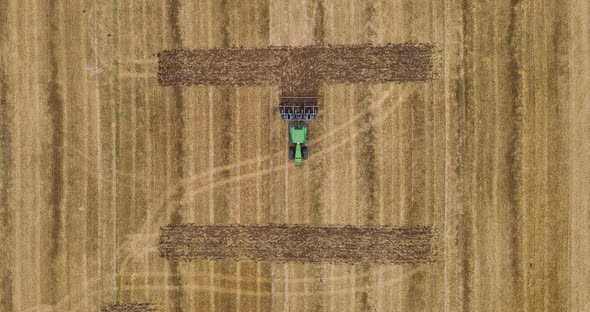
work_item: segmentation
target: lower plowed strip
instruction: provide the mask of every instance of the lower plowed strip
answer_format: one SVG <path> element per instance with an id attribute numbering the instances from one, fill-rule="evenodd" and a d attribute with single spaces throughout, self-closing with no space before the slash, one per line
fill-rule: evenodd
<path id="1" fill-rule="evenodd" d="M 145 303 L 131 302 L 129 303 L 118 303 L 106 305 L 101 307 L 100 311 L 103 312 L 148 312 L 157 311 L 156 305 L 149 303 Z"/>
<path id="2" fill-rule="evenodd" d="M 230 260 L 249 259 L 261 261 L 278 262 L 294 261 L 300 262 L 378 263 L 421 263 L 433 261 L 435 254 L 433 228 L 426 226 L 398 227 L 315 226 L 305 225 L 253 225 L 205 226 L 189 224 L 163 226 L 161 230 L 159 252 L 162 257 L 175 261 L 187 261 L 200 259 L 215 260 Z"/>

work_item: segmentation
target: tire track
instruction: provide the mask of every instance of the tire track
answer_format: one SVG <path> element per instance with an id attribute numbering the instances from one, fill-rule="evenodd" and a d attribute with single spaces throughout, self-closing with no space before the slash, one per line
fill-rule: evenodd
<path id="1" fill-rule="evenodd" d="M 467 120 L 470 120 L 470 109 L 473 104 L 473 94 L 474 90 L 472 77 L 474 60 L 471 52 L 474 42 L 473 36 L 474 16 L 474 4 L 467 0 L 463 0 L 463 34 L 464 42 L 463 46 L 464 66 L 464 75 L 463 79 L 457 81 L 457 92 L 456 94 L 457 102 L 462 104 L 461 117 L 462 124 L 465 124 Z M 461 283 L 463 285 L 461 303 L 464 311 L 472 311 L 472 302 L 473 290 L 470 282 L 474 274 L 472 266 L 473 248 L 473 240 L 470 226 L 472 222 L 470 207 L 468 188 L 464 186 L 464 196 L 467 198 L 464 200 L 465 208 L 464 217 L 459 226 L 458 241 L 459 239 L 459 258 L 463 272 L 463 279 Z M 460 128 L 461 148 L 461 156 L 460 163 L 464 163 L 467 158 L 467 150 L 470 143 L 465 140 L 470 129 L 466 129 Z M 468 177 L 465 176 L 464 172 L 469 172 L 471 164 L 461 165 L 462 170 L 461 175 L 464 179 L 464 184 L 468 182 Z"/>
<path id="2" fill-rule="evenodd" d="M 521 88 L 522 80 L 522 66 L 519 61 L 520 53 L 519 42 L 521 35 L 518 28 L 518 6 L 521 0 L 511 0 L 510 5 L 510 13 L 509 18 L 507 43 L 509 52 L 508 76 L 510 88 L 510 95 L 512 111 L 511 116 L 513 118 L 504 124 L 510 127 L 510 139 L 508 148 L 511 152 L 507 158 L 507 162 L 508 172 L 511 178 L 507 180 L 510 192 L 508 198 L 510 205 L 510 222 L 508 228 L 508 236 L 512 238 L 511 244 L 513 253 L 509 255 L 514 278 L 511 285 L 514 290 L 514 298 L 524 298 L 526 281 L 523 278 L 523 273 L 520 264 L 523 260 L 523 256 L 520 251 L 526 246 L 520 240 L 524 233 L 521 227 L 523 220 L 520 198 L 521 188 L 520 182 L 522 174 L 521 167 L 522 125 L 523 121 L 522 92 Z"/>
<path id="3" fill-rule="evenodd" d="M 12 186 L 12 165 L 13 161 L 12 154 L 12 140 L 13 114 L 11 104 L 8 100 L 8 77 L 5 70 L 4 58 L 2 58 L 2 63 L 0 63 L 0 142 L 2 149 L 0 156 L 0 221 L 2 225 L 0 240 L 4 242 L 12 241 L 13 232 L 10 197 Z M 0 307 L 5 311 L 10 311 L 14 310 L 12 299 L 13 285 L 12 273 L 10 267 L 12 260 L 12 253 L 10 247 L 2 245 L 0 252 L 6 259 L 3 263 L 0 274 L 2 292 L 0 299 Z M 0 21 L 6 21 L 7 15 L 6 3 L 3 0 L 0 4 Z M 6 42 L 6 27 L 5 23 L 1 23 L 0 28 L 0 42 Z"/>
<path id="4" fill-rule="evenodd" d="M 320 161 L 312 162 L 310 167 L 305 169 L 311 172 L 306 172 L 309 183 L 306 184 L 306 196 L 310 193 L 309 223 L 318 225 L 323 223 L 325 212 L 325 200 L 324 189 L 326 176 L 326 172 L 325 168 L 328 160 L 325 158 Z M 306 282 L 305 276 L 324 276 L 326 266 L 322 265 L 304 264 L 304 276 L 303 283 L 305 298 L 303 308 L 305 310 L 318 311 L 322 311 L 322 297 L 318 295 L 325 287 L 323 282 L 317 283 L 310 283 Z M 324 28 L 324 6 L 323 1 L 315 0 L 312 3 L 314 16 L 313 23 L 313 44 L 318 45 L 323 45 L 325 41 Z M 326 114 L 316 120 L 313 129 L 313 133 L 319 135 L 323 135 L 327 129 Z M 321 102 L 326 95 L 326 91 L 318 94 Z M 290 283 L 296 285 L 297 278 L 291 278 Z M 312 152 L 317 147 L 314 145 L 308 145 Z M 312 293 L 314 296 L 309 297 L 307 293 Z M 288 294 L 291 296 L 293 291 Z"/>
<path id="5" fill-rule="evenodd" d="M 410 100 L 411 105 L 405 106 L 407 114 L 404 121 L 410 134 L 404 143 L 404 162 L 406 166 L 404 170 L 406 188 L 405 189 L 406 194 L 405 204 L 402 209 L 403 216 L 402 220 L 411 224 L 426 223 L 430 207 L 426 205 L 426 197 L 428 196 L 427 173 L 433 164 L 427 161 L 428 145 L 426 111 L 426 107 L 434 105 L 428 98 L 428 93 L 430 85 L 422 84 Z M 435 275 L 437 270 L 433 269 L 413 275 L 403 287 L 401 298 L 402 306 L 409 311 L 425 311 L 432 305 L 438 305 L 430 302 L 432 297 L 428 286 L 436 283 Z M 404 5 L 408 40 L 427 41 L 432 41 L 432 3 L 428 1 L 420 4 L 410 1 L 405 1 Z"/>
<path id="6" fill-rule="evenodd" d="M 118 166 L 118 171 L 131 173 L 124 177 L 117 172 L 117 186 L 118 191 L 117 204 L 124 209 L 117 210 L 118 229 L 117 227 L 118 244 L 123 244 L 129 233 L 133 233 L 137 226 L 137 221 L 145 218 L 145 212 L 137 207 L 142 207 L 144 192 L 138 191 L 138 178 L 145 174 L 143 159 L 143 138 L 140 130 L 142 123 L 142 112 L 144 103 L 142 101 L 142 80 L 134 80 L 122 81 L 119 87 L 120 97 L 118 102 L 120 106 L 118 124 L 119 149 Z M 121 43 L 117 49 L 120 59 L 125 55 L 131 55 L 136 56 L 138 48 L 137 41 L 142 39 L 138 30 L 142 30 L 140 9 L 133 2 L 128 2 L 121 5 L 118 9 L 117 19 L 121 22 L 120 27 L 128 30 L 117 35 L 117 41 Z M 118 301 L 126 301 L 139 295 L 135 288 L 131 287 L 130 291 L 123 291 L 117 287 L 118 295 L 114 298 Z M 129 268 L 133 268 L 136 264 L 120 265 L 120 253 L 117 252 L 119 272 L 123 272 Z M 119 286 L 129 283 L 117 274 Z M 117 77 L 120 78 L 124 69 L 120 66 L 121 70 L 117 71 Z M 126 189 L 118 187 L 127 185 Z M 131 279 L 135 282 L 135 276 Z"/>
<path id="7" fill-rule="evenodd" d="M 324 197 L 323 186 L 325 183 L 325 161 L 315 161 L 310 163 L 309 172 L 306 172 L 310 175 L 306 179 L 309 183 L 309 189 L 307 189 L 305 195 L 310 197 L 309 215 L 311 224 L 321 224 L 325 212 L 322 209 L 325 203 Z M 317 123 L 312 129 L 315 133 L 323 133 L 325 130 L 325 125 Z M 320 145 L 314 145 L 308 144 L 312 157 L 314 154 L 314 149 L 321 150 Z"/>
<path id="8" fill-rule="evenodd" d="M 497 207 L 504 204 L 499 194 L 501 186 L 498 183 L 504 174 L 502 166 L 501 166 L 503 154 L 501 143 L 502 128 L 500 126 L 502 118 L 502 110 L 505 106 L 501 104 L 500 98 L 502 95 L 500 91 L 499 82 L 505 78 L 501 76 L 505 72 L 500 72 L 499 67 L 504 64 L 498 60 L 502 57 L 502 61 L 507 59 L 506 55 L 499 53 L 494 53 L 492 57 L 493 61 L 493 87 L 494 99 L 493 136 L 493 142 L 494 150 L 491 157 L 493 177 L 492 175 L 491 205 Z M 493 16 L 492 41 L 494 46 L 498 46 L 498 39 L 502 37 L 498 30 L 503 27 L 502 20 L 497 17 L 504 16 L 499 14 L 499 7 L 495 5 Z M 496 286 L 494 290 L 505 296 L 510 292 L 509 288 L 500 286 L 501 277 L 499 269 L 492 273 L 490 278 Z M 502 243 L 501 239 L 495 238 L 493 246 L 495 255 L 494 258 L 495 263 L 501 263 L 503 257 L 505 258 L 498 246 Z M 499 213 L 497 209 L 494 209 L 490 222 L 493 223 L 491 231 L 497 233 L 500 231 L 498 219 L 499 219 Z M 492 310 L 505 310 L 509 307 L 500 308 L 497 300 L 493 300 L 491 307 Z"/>
<path id="9" fill-rule="evenodd" d="M 313 41 L 314 45 L 324 45 L 325 41 L 325 37 L 324 22 L 325 19 L 324 14 L 324 5 L 323 0 L 313 0 L 312 7 L 313 5 L 313 12 L 315 12 L 315 15 L 313 31 Z"/>
<path id="10" fill-rule="evenodd" d="M 378 224 L 384 226 L 391 226 L 396 224 L 394 212 L 395 206 L 393 203 L 397 201 L 395 184 L 399 179 L 396 171 L 397 163 L 397 157 L 393 157 L 397 144 L 395 134 L 396 132 L 394 127 L 396 123 L 396 119 L 392 116 L 383 120 L 382 124 L 378 128 L 377 146 L 379 147 L 378 152 L 378 163 L 380 182 L 379 207 Z M 396 301 L 396 297 L 400 295 L 399 285 L 391 285 L 394 287 L 385 287 L 388 279 L 385 273 L 389 273 L 395 276 L 397 272 L 401 272 L 401 268 L 397 267 L 390 267 L 374 266 L 375 277 L 376 281 L 370 295 L 375 297 L 374 305 L 375 311 L 383 311 L 387 307 L 392 307 Z M 389 41 L 396 41 L 389 38 L 384 38 L 388 32 L 383 18 L 387 16 L 390 21 L 396 21 L 395 17 L 387 14 L 388 4 L 377 1 L 374 7 L 375 11 L 379 12 L 376 16 L 375 27 L 377 31 L 375 40 L 378 45 L 382 45 Z M 378 115 L 382 114 L 387 110 L 388 102 L 384 102 L 373 111 Z M 383 86 L 375 86 L 373 90 L 377 94 L 382 94 L 385 92 Z"/>
<path id="11" fill-rule="evenodd" d="M 465 301 L 464 289 L 466 284 L 465 263 L 466 235 L 464 201 L 464 166 L 463 161 L 465 157 L 465 110 L 466 89 L 464 68 L 465 60 L 465 38 L 464 17 L 465 3 L 456 3 L 457 7 L 461 9 L 461 24 L 453 25 L 449 22 L 451 14 L 446 14 L 445 22 L 451 25 L 458 35 L 459 44 L 456 48 L 458 56 L 458 65 L 452 64 L 445 68 L 445 77 L 455 77 L 445 86 L 447 97 L 454 97 L 454 103 L 447 104 L 446 120 L 450 120 L 447 130 L 447 140 L 452 142 L 445 152 L 452 156 L 446 156 L 445 165 L 446 176 L 456 179 L 457 186 L 445 186 L 445 208 L 445 232 L 445 254 L 449 269 L 445 269 L 445 278 L 448 283 L 447 298 L 444 308 L 456 307 L 460 311 L 464 311 Z M 445 60 L 450 64 L 452 43 L 450 31 L 446 31 L 445 42 Z M 445 8 L 445 13 L 449 12 L 453 9 L 449 6 Z M 456 219 L 451 217 L 454 213 L 458 216 Z M 456 238 L 456 243 L 451 242 Z M 447 261 L 454 258 L 455 261 Z M 457 107 L 453 108 L 455 102 Z"/>
<path id="12" fill-rule="evenodd" d="M 49 249 L 49 264 L 48 268 L 49 286 L 51 297 L 46 301 L 51 304 L 55 304 L 57 299 L 58 279 L 57 258 L 61 248 L 60 241 L 60 231 L 62 227 L 62 213 L 61 208 L 63 196 L 63 173 L 64 169 L 63 158 L 64 143 L 63 139 L 65 123 L 62 117 L 64 108 L 63 98 L 60 90 L 60 85 L 58 81 L 58 56 L 57 48 L 60 29 L 60 18 L 56 2 L 51 2 L 49 6 L 49 18 L 50 22 L 49 35 L 48 60 L 50 76 L 49 81 L 46 87 L 48 94 L 47 105 L 51 120 L 52 135 L 51 142 L 51 157 L 52 161 L 51 174 L 49 208 L 51 212 L 50 235 L 52 237 Z"/>
<path id="13" fill-rule="evenodd" d="M 64 172 L 62 189 L 63 197 L 61 208 L 62 219 L 60 241 L 60 255 L 64 260 L 58 259 L 58 265 L 62 270 L 60 276 L 60 285 L 62 290 L 56 300 L 84 285 L 84 271 L 89 265 L 85 258 L 85 214 L 87 205 L 86 188 L 86 174 L 73 168 L 88 165 L 83 163 L 75 165 L 68 153 L 76 147 L 83 155 L 88 152 L 87 112 L 89 106 L 85 91 L 84 77 L 86 73 L 82 69 L 87 64 L 83 56 L 87 49 L 87 43 L 83 26 L 87 24 L 85 20 L 86 13 L 82 13 L 82 3 L 77 2 L 61 6 L 61 38 L 54 36 L 54 40 L 58 38 L 61 45 L 58 55 L 60 65 L 57 70 L 60 78 L 58 88 L 63 89 L 63 121 L 65 126 L 63 132 L 63 168 Z M 82 293 L 77 297 L 73 297 L 73 302 L 83 304 L 87 297 L 87 293 Z M 73 133 L 79 134 L 74 140 Z M 74 15 L 78 14 L 79 18 L 73 19 Z M 50 100 L 52 95 L 48 92 Z M 68 305 L 66 309 L 72 309 Z M 30 46 L 36 45 L 32 42 Z"/>
<path id="14" fill-rule="evenodd" d="M 577 67 L 567 67 L 569 57 L 567 49 L 570 37 L 560 24 L 567 19 L 568 9 L 558 0 L 526 7 L 525 17 L 532 22 L 521 31 L 528 36 L 534 28 L 543 36 L 534 36 L 529 45 L 533 60 L 526 58 L 522 61 L 523 79 L 521 89 L 525 97 L 522 126 L 522 167 L 520 168 L 523 179 L 521 189 L 521 204 L 527 207 L 527 220 L 525 231 L 529 234 L 526 241 L 527 262 L 520 264 L 528 280 L 542 280 L 526 288 L 528 302 L 524 307 L 532 310 L 561 311 L 568 310 L 570 301 L 567 287 L 572 283 L 560 277 L 569 270 L 567 253 L 570 236 L 568 219 L 572 209 L 570 190 L 571 173 L 565 161 L 570 157 L 568 138 L 569 121 L 567 117 L 573 102 L 562 96 L 570 94 L 569 76 Z M 524 131 L 530 124 L 534 124 L 533 131 Z"/>
<path id="15" fill-rule="evenodd" d="M 159 174 L 165 177 L 160 187 L 164 188 L 168 191 L 173 185 L 174 181 L 171 181 L 170 173 L 171 173 L 170 165 L 172 161 L 170 139 L 168 134 L 172 133 L 170 115 L 170 103 L 161 99 L 168 100 L 163 92 L 155 95 L 156 105 L 163 101 L 164 108 L 159 107 L 160 111 L 164 110 L 165 114 L 163 123 L 165 124 L 166 134 L 159 138 L 161 133 L 156 132 L 156 138 L 165 142 L 165 147 L 161 150 L 157 144 L 156 147 L 155 158 L 161 160 L 161 165 L 155 170 L 155 174 Z M 171 28 L 169 25 L 175 18 L 169 19 L 169 1 L 162 1 L 160 7 L 156 10 L 154 15 L 158 15 L 159 31 L 154 37 L 158 39 L 161 46 L 174 43 L 166 42 L 167 31 Z M 165 273 L 162 283 L 170 285 L 172 277 L 172 269 L 169 265 L 165 265 L 162 269 Z M 165 308 L 170 309 L 170 294 L 168 291 L 162 293 L 158 298 Z M 170 216 L 169 203 L 163 203 L 159 210 L 165 220 L 169 220 Z M 178 287 L 172 285 L 174 295 L 178 292 Z M 159 120 L 153 124 L 163 129 L 165 125 L 159 125 Z M 133 255 L 129 254 L 125 260 L 129 259 Z M 146 227 L 151 226 L 144 222 L 143 225 Z M 177 303 L 173 300 L 172 305 Z M 151 291 L 155 288 L 150 287 Z M 174 196 L 174 193 L 169 196 Z"/>
<path id="16" fill-rule="evenodd" d="M 98 203 L 97 208 L 98 221 L 96 229 L 98 237 L 99 254 L 97 263 L 99 274 L 98 289 L 114 289 L 116 284 L 116 278 L 108 273 L 116 271 L 115 255 L 116 245 L 116 204 L 115 200 L 116 196 L 114 189 L 116 185 L 115 173 L 116 165 L 114 145 L 116 141 L 115 134 L 115 116 L 114 88 L 113 83 L 116 78 L 112 76 L 103 77 L 97 76 L 94 85 L 94 97 L 96 101 L 97 130 L 96 139 L 97 146 L 96 161 L 89 163 L 97 168 L 96 178 Z M 94 0 L 93 5 L 94 14 L 93 23 L 93 29 L 94 63 L 96 68 L 105 64 L 112 64 L 115 51 L 112 47 L 116 44 L 110 32 L 117 32 L 113 29 L 116 24 L 112 13 L 114 9 L 113 3 L 102 7 L 98 1 Z M 96 300 L 104 302 L 106 296 L 114 292 L 103 292 L 97 294 Z M 101 36 L 108 31 L 106 38 Z M 111 178 L 105 180 L 103 176 Z"/>
<path id="17" fill-rule="evenodd" d="M 221 110 L 214 110 L 214 129 L 215 141 L 220 142 L 216 147 L 214 164 L 215 163 L 227 166 L 231 164 L 231 156 L 233 152 L 233 144 L 235 139 L 232 134 L 232 130 L 234 122 L 234 117 L 232 109 L 228 106 L 224 105 Z M 232 190 L 230 185 L 225 184 L 222 192 L 214 192 L 214 220 L 228 220 L 230 213 L 229 207 L 231 202 L 229 197 Z M 219 91 L 221 94 L 221 103 L 230 103 L 232 99 L 231 96 L 231 89 L 228 87 L 224 87 Z M 217 181 L 221 180 L 226 181 L 231 181 L 231 174 L 232 170 L 228 168 L 220 171 L 214 180 Z"/>
<path id="18" fill-rule="evenodd" d="M 12 273 L 9 269 L 3 275 L 1 279 L 1 286 L 3 291 L 2 294 L 2 298 L 0 301 L 0 306 L 6 311 L 14 311 L 13 296 L 13 280 Z"/>
<path id="19" fill-rule="evenodd" d="M 184 118 L 184 103 L 182 86 L 175 86 L 173 90 L 173 95 L 172 100 L 174 103 L 174 110 L 172 116 L 172 124 L 176 126 L 172 128 L 174 144 L 173 146 L 174 170 L 173 181 L 183 181 L 185 173 L 184 167 L 185 157 L 184 134 L 185 129 Z M 182 47 L 182 38 L 179 17 L 181 6 L 179 0 L 170 0 L 168 11 L 168 21 L 170 29 L 171 40 L 174 47 Z M 170 274 L 170 283 L 175 287 L 174 296 L 174 311 L 183 311 L 182 304 L 186 295 L 183 286 L 182 276 L 179 271 L 177 263 L 173 262 L 169 264 Z M 175 207 L 170 217 L 172 224 L 178 224 L 182 223 L 182 211 L 184 211 L 183 200 L 185 193 L 183 183 L 174 183 L 177 185 L 176 189 L 176 193 L 173 197 Z"/>
<path id="20" fill-rule="evenodd" d="M 96 225 L 96 222 L 89 222 L 89 220 L 97 220 L 97 218 L 88 218 L 98 214 L 95 203 L 97 203 L 96 197 L 93 192 L 95 188 L 91 174 L 81 172 L 79 176 L 82 181 L 82 192 L 84 195 L 80 203 L 87 210 L 81 214 L 80 221 L 83 225 L 80 230 L 81 234 L 73 236 L 81 237 L 82 244 L 81 256 L 78 263 L 83 263 L 79 278 L 82 289 L 89 289 L 88 283 L 89 271 L 92 271 L 96 257 L 94 253 L 98 249 L 96 237 L 89 235 L 89 225 Z M 91 97 L 89 96 L 88 75 L 84 74 L 80 80 L 82 84 L 81 89 L 81 94 L 83 98 L 83 125 L 84 133 L 82 142 L 84 154 L 89 158 L 94 144 L 92 144 L 92 110 Z M 89 64 L 88 51 L 91 49 L 92 41 L 90 41 L 89 30 L 92 20 L 87 14 L 79 20 L 80 34 L 80 40 L 83 44 L 81 60 L 81 64 Z M 79 296 L 78 304 L 81 304 L 85 310 L 90 309 L 92 299 L 88 292 L 84 292 L 83 296 Z M 38 65 L 35 61 L 35 76 L 39 76 L 39 70 Z M 35 19 L 35 29 L 37 32 L 38 19 Z M 90 168 L 90 164 L 85 164 L 86 168 Z M 72 292 L 71 287 L 67 293 Z M 85 3 L 80 5 L 85 8 Z M 40 96 L 35 94 L 37 98 Z"/>
<path id="21" fill-rule="evenodd" d="M 0 241 L 7 242 L 13 241 L 14 232 L 11 208 L 11 194 L 13 186 L 13 175 L 12 171 L 13 161 L 13 149 L 12 130 L 14 126 L 14 109 L 9 101 L 9 78 L 6 71 L 8 61 L 4 53 L 0 58 L 0 151 L 0 223 L 2 227 L 0 231 Z M 13 292 L 14 285 L 11 267 L 13 260 L 13 252 L 11 247 L 2 244 L 0 251 L 4 258 L 0 267 L 0 309 L 7 311 L 14 311 Z M 0 3 L 0 43 L 3 49 L 6 49 L 5 45 L 9 40 L 8 31 L 9 27 L 8 20 L 9 5 L 7 0 L 2 0 Z"/>
<path id="22" fill-rule="evenodd" d="M 145 182 L 144 186 L 148 189 L 153 189 L 154 185 L 152 181 L 153 171 L 153 149 L 148 142 L 153 142 L 151 129 L 149 120 L 153 110 L 150 100 L 149 92 L 145 91 L 150 87 L 150 79 L 140 79 L 137 88 L 136 107 L 137 105 L 138 114 L 135 128 L 137 133 L 139 145 L 137 148 L 139 151 L 138 158 L 140 168 L 146 168 L 140 171 L 139 177 L 142 177 Z M 137 22 L 133 25 L 135 29 L 139 28 L 140 30 L 136 35 L 135 39 L 140 41 L 139 47 L 144 51 L 140 55 L 134 54 L 135 57 L 140 57 L 138 62 L 134 64 L 136 66 L 143 65 L 148 57 L 148 54 L 151 48 L 148 42 L 147 30 L 148 26 L 146 15 L 148 15 L 146 3 L 143 0 L 137 9 L 140 17 L 136 18 Z M 142 180 L 136 178 L 134 188 L 139 189 L 140 193 L 138 201 L 139 207 L 146 206 L 151 202 L 152 195 L 151 192 L 142 192 L 141 187 L 138 187 L 138 180 Z M 138 259 L 142 266 L 150 270 L 152 263 L 148 253 L 140 252 Z M 145 287 L 140 298 L 143 300 L 157 300 L 151 293 L 149 287 Z M 151 213 L 145 210 L 140 213 L 138 218 L 145 220 L 147 224 L 151 224 Z M 138 276 L 141 276 L 143 285 L 149 284 L 149 275 L 139 273 Z M 138 223 L 134 223 L 134 230 L 137 229 Z"/>
<path id="23" fill-rule="evenodd" d="M 184 133 L 185 129 L 184 120 L 184 108 L 183 95 L 181 87 L 174 87 L 173 94 L 173 101 L 175 104 L 173 115 L 173 124 L 177 126 L 173 128 L 174 136 L 174 149 L 173 153 L 174 163 L 174 181 L 183 181 L 185 174 L 184 166 L 185 158 Z M 182 279 L 176 263 L 170 263 L 170 276 L 171 282 L 176 288 L 174 300 L 175 311 L 183 311 L 182 306 L 183 299 L 185 296 L 185 292 L 182 287 Z M 172 198 L 175 206 L 170 218 L 172 224 L 181 224 L 183 219 L 182 213 L 185 209 L 183 202 L 185 194 L 185 189 L 182 183 L 176 183 L 176 192 Z"/>
<path id="24" fill-rule="evenodd" d="M 376 146 L 378 125 L 374 121 L 374 113 L 372 109 L 367 109 L 361 124 L 357 127 L 361 128 L 364 124 L 368 125 L 366 135 L 358 137 L 357 164 L 360 181 L 360 185 L 364 185 L 356 197 L 359 204 L 355 207 L 362 207 L 361 211 L 363 214 L 357 221 L 361 225 L 379 226 L 379 218 L 377 209 L 379 204 L 379 192 L 382 187 Z M 357 290 L 355 294 L 355 305 L 358 311 L 367 311 L 372 310 L 378 300 L 375 296 L 374 286 L 376 282 L 372 273 L 372 265 L 366 264 L 357 267 L 355 278 Z M 367 2 L 360 7 L 363 30 L 362 40 L 371 45 L 375 42 L 375 31 L 374 27 L 375 11 L 375 6 L 374 2 Z M 373 90 L 370 86 L 361 85 L 356 105 L 355 110 L 359 109 L 363 111 L 365 107 L 372 107 L 367 103 L 371 103 L 374 95 Z"/>
<path id="25" fill-rule="evenodd" d="M 366 129 L 365 135 L 357 137 L 353 144 L 357 144 L 359 147 L 357 151 L 358 169 L 360 182 L 359 183 L 365 187 L 357 196 L 357 200 L 360 206 L 363 214 L 360 224 L 371 225 L 376 225 L 378 221 L 375 206 L 378 202 L 377 195 L 381 186 L 375 181 L 379 181 L 379 176 L 376 149 L 376 140 L 375 117 L 369 109 L 358 122 L 358 129 Z M 357 102 L 356 108 L 365 107 L 371 96 L 370 91 L 366 88 L 362 88 L 359 95 L 354 98 Z"/>
<path id="26" fill-rule="evenodd" d="M 171 39 L 173 46 L 177 48 L 182 47 L 182 40 L 180 24 L 179 19 L 180 10 L 181 6 L 179 0 L 168 0 L 168 8 L 167 12 L 168 16 L 168 22 L 170 29 L 170 33 Z"/>
<path id="27" fill-rule="evenodd" d="M 230 46 L 230 31 L 228 27 L 230 23 L 229 24 L 230 17 L 228 11 L 229 13 L 229 5 L 228 0 L 220 0 L 220 7 L 219 9 L 221 13 L 220 15 L 221 15 L 220 25 L 222 25 L 221 34 L 221 47 L 224 48 L 229 48 Z"/>
<path id="28" fill-rule="evenodd" d="M 221 108 L 212 101 L 213 110 L 209 117 L 213 117 L 212 124 L 212 148 L 214 157 L 211 161 L 214 166 L 217 164 L 228 165 L 232 163 L 232 154 L 234 151 L 233 143 L 236 138 L 233 137 L 234 121 L 235 119 L 231 107 L 224 105 Z M 211 212 L 211 220 L 217 220 L 218 223 L 226 222 L 230 218 L 231 212 L 230 207 L 233 190 L 230 185 L 226 185 L 221 192 L 216 192 L 212 189 L 213 194 Z M 234 6 L 230 1 L 222 0 L 219 4 L 219 11 L 211 15 L 220 17 L 221 33 L 221 48 L 227 48 L 231 45 L 232 23 L 232 13 Z M 209 293 L 210 299 L 210 309 L 228 310 L 235 310 L 235 298 L 212 292 Z M 215 278 L 217 272 L 224 274 L 235 274 L 233 268 L 236 266 L 229 266 L 224 263 L 219 263 L 209 262 L 209 268 L 210 278 L 209 282 L 217 287 L 226 285 Z M 231 89 L 227 87 L 222 87 L 212 92 L 220 92 L 221 103 L 231 103 Z M 231 175 L 232 171 L 228 169 L 220 172 L 220 179 L 229 179 Z M 212 180 L 216 179 L 215 175 L 211 175 Z M 221 142 L 216 146 L 214 142 Z"/>
<path id="29" fill-rule="evenodd" d="M 138 164 L 140 157 L 138 154 L 137 120 L 138 104 L 137 95 L 139 86 L 136 79 L 121 82 L 120 89 L 121 95 L 120 99 L 119 122 L 119 141 L 121 149 L 119 151 L 120 169 L 124 169 L 131 174 L 127 177 L 123 177 L 117 181 L 119 185 L 129 185 L 127 193 L 121 190 L 118 199 L 118 204 L 126 209 L 118 210 L 118 214 L 117 218 L 120 225 L 117 230 L 117 234 L 121 241 L 130 233 L 134 231 L 136 220 L 141 218 L 137 208 L 142 203 L 138 199 L 139 195 L 136 189 L 138 172 Z M 135 55 L 136 45 L 136 29 L 138 29 L 134 22 L 137 20 L 136 9 L 133 2 L 126 2 L 121 8 L 121 18 L 124 28 L 129 30 L 123 33 L 121 39 L 122 43 L 119 50 L 123 54 L 128 54 Z M 126 301 L 137 296 L 134 283 L 132 285 L 129 291 L 123 291 L 118 287 L 119 295 L 115 299 L 119 301 Z M 121 285 L 125 285 L 126 282 L 119 273 L 118 276 Z M 122 75 L 124 70 L 118 71 L 118 78 Z M 124 266 L 120 266 L 120 273 L 126 269 Z M 133 105 L 125 105 L 125 103 L 133 103 Z M 129 12 L 127 15 L 122 12 Z"/>

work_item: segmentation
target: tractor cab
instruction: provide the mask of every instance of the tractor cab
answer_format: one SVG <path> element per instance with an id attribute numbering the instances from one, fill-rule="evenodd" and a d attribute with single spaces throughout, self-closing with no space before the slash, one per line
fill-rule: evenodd
<path id="1" fill-rule="evenodd" d="M 308 140 L 308 127 L 307 122 L 314 120 L 317 113 L 317 97 L 281 97 L 279 109 L 283 119 L 289 122 L 288 128 L 290 145 L 288 151 L 289 159 L 295 160 L 295 166 L 302 166 L 302 159 L 308 159 L 308 150 L 306 144 Z"/>

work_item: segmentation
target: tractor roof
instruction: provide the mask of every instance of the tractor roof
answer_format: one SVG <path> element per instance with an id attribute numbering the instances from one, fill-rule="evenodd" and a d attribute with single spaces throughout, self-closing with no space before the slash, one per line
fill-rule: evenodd
<path id="1" fill-rule="evenodd" d="M 307 140 L 307 127 L 303 127 L 293 126 L 289 128 L 289 133 L 292 143 L 305 143 Z"/>

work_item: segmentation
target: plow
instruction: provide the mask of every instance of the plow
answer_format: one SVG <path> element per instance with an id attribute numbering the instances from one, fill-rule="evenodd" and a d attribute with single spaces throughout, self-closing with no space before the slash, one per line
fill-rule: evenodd
<path id="1" fill-rule="evenodd" d="M 288 153 L 289 159 L 294 160 L 297 167 L 302 166 L 302 160 L 306 160 L 308 157 L 308 149 L 307 145 L 309 132 L 309 128 L 308 123 L 314 120 L 318 111 L 317 100 L 317 96 L 284 96 L 280 98 L 279 110 L 283 120 L 288 121 L 288 128 L 289 144 Z"/>

